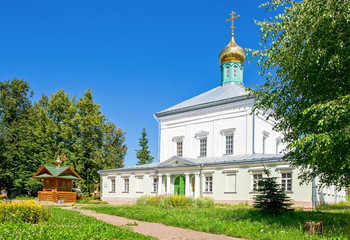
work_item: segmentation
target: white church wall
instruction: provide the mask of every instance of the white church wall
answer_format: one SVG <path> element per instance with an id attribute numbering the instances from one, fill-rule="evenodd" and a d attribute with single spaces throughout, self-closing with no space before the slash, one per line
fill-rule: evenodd
<path id="1" fill-rule="evenodd" d="M 271 120 L 267 120 L 264 118 L 266 117 L 261 114 L 256 114 L 255 117 L 255 135 L 254 139 L 255 145 L 255 153 L 262 153 L 264 152 L 263 145 L 264 137 L 265 139 L 265 154 L 277 154 L 276 149 L 276 141 L 282 138 L 282 134 L 273 130 L 273 123 Z M 278 154 L 283 148 L 284 146 L 281 142 L 278 148 Z"/>
<path id="2" fill-rule="evenodd" d="M 199 156 L 199 139 L 196 137 L 198 133 L 207 133 L 207 157 L 219 157 L 225 154 L 224 136 L 222 135 L 221 130 L 234 129 L 234 154 L 248 154 L 252 153 L 252 136 L 252 117 L 250 114 L 252 102 L 246 99 L 240 108 L 228 107 L 237 103 L 225 104 L 226 108 L 221 111 L 210 112 L 210 108 L 206 109 L 190 111 L 194 114 L 184 113 L 172 118 L 162 117 L 159 118 L 161 126 L 160 153 L 160 162 L 164 161 L 175 155 L 176 155 L 176 143 L 173 139 L 180 136 L 183 136 L 183 157 L 198 158 Z"/>
<path id="3" fill-rule="evenodd" d="M 152 191 L 153 183 L 153 174 L 147 173 L 134 173 L 126 172 L 123 174 L 113 174 L 113 173 L 102 175 L 102 195 L 103 200 L 109 200 L 111 201 L 119 199 L 126 200 L 134 200 L 143 195 L 154 195 L 157 193 Z M 116 183 L 115 192 L 111 192 L 111 179 L 115 179 Z M 125 191 L 124 187 L 124 179 L 129 179 L 129 191 Z M 138 187 L 138 183 L 141 182 L 142 185 Z M 138 181 L 139 178 L 141 181 Z"/>
<path id="4" fill-rule="evenodd" d="M 318 178 L 315 179 L 316 189 L 316 196 L 317 194 L 316 200 L 317 204 L 332 203 L 336 203 L 344 201 L 347 201 L 347 193 L 346 188 L 343 188 L 339 190 L 336 186 L 333 185 L 329 186 L 321 186 L 321 185 L 318 180 Z"/>
<path id="5" fill-rule="evenodd" d="M 223 202 L 236 204 L 237 203 L 252 203 L 253 197 L 257 192 L 252 189 L 253 175 L 255 173 L 262 173 L 263 169 L 261 165 L 260 165 L 240 166 L 241 167 L 233 166 L 227 166 L 213 169 L 205 168 L 204 172 L 207 171 L 213 170 L 212 176 L 213 178 L 213 193 L 205 193 L 205 175 L 202 176 L 202 186 L 203 196 L 209 196 L 214 198 L 218 202 Z M 312 207 L 312 184 L 300 185 L 298 178 L 297 180 L 298 170 L 289 168 L 291 169 L 287 171 L 292 173 L 292 191 L 286 194 L 299 206 L 308 207 Z M 270 164 L 266 166 L 270 171 L 272 177 L 276 177 L 279 182 L 281 179 L 281 170 L 277 167 L 282 166 L 279 164 Z M 233 192 L 230 186 L 228 190 L 227 181 L 229 179 L 235 179 L 230 183 L 235 185 Z M 235 175 L 235 178 L 230 178 L 230 175 Z M 267 175 L 263 174 L 264 178 Z"/>
<path id="6" fill-rule="evenodd" d="M 249 165 L 243 165 L 239 166 L 235 165 L 227 166 L 205 167 L 202 171 L 201 183 L 199 183 L 201 187 L 202 196 L 207 196 L 212 197 L 218 202 L 224 202 L 232 204 L 243 203 L 252 203 L 253 197 L 258 192 L 253 190 L 253 174 L 263 173 L 263 168 L 261 164 L 251 164 Z M 125 172 L 116 174 L 112 172 L 102 175 L 102 200 L 113 201 L 134 201 L 139 197 L 143 195 L 156 195 L 157 193 L 152 191 L 154 174 L 143 172 L 129 172 Z M 298 170 L 292 168 L 288 165 L 281 163 L 265 164 L 265 166 L 271 171 L 271 176 L 276 177 L 279 182 L 281 181 L 281 174 L 288 172 L 292 173 L 292 190 L 286 193 L 297 206 L 312 207 L 312 184 L 300 185 L 297 178 Z M 190 169 L 164 170 L 157 172 L 163 175 L 161 187 L 162 194 L 166 194 L 166 174 L 170 174 L 171 178 L 170 185 L 170 194 L 174 194 L 174 181 L 179 175 L 184 176 L 184 172 L 190 174 L 189 180 L 193 178 L 195 174 L 201 172 L 197 167 Z M 325 194 L 323 201 L 328 202 L 341 201 L 346 195 L 345 191 L 336 194 L 334 191 Z M 213 184 L 212 193 L 205 192 L 205 176 L 212 176 Z M 111 179 L 116 178 L 116 192 L 110 192 L 111 188 Z M 124 179 L 129 178 L 129 192 L 124 192 Z M 142 176 L 142 191 L 139 191 L 137 185 L 137 178 Z M 193 196 L 192 189 L 188 195 Z"/>

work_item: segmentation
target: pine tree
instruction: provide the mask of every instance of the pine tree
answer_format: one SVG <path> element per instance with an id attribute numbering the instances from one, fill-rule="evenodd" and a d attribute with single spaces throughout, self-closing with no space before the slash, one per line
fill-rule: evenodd
<path id="1" fill-rule="evenodd" d="M 143 128 L 142 135 L 140 139 L 139 137 L 139 145 L 141 148 L 140 150 L 136 150 L 136 156 L 139 160 L 137 164 L 138 165 L 148 164 L 153 162 L 154 156 L 153 158 L 150 154 L 150 152 L 148 149 L 148 141 L 147 134 L 145 130 L 145 128 Z"/>
<path id="2" fill-rule="evenodd" d="M 264 170 L 268 177 L 262 179 L 259 183 L 259 187 L 258 191 L 261 194 L 254 196 L 254 208 L 260 209 L 269 214 L 276 215 L 283 213 L 281 212 L 289 211 L 292 204 L 290 198 L 286 195 L 284 191 L 281 190 L 279 184 L 278 185 L 275 177 L 271 177 L 268 170 Z"/>

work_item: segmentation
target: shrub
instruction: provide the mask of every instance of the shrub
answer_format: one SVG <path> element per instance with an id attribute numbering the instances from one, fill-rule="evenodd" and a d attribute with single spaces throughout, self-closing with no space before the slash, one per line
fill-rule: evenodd
<path id="1" fill-rule="evenodd" d="M 51 210 L 47 207 L 41 205 L 32 200 L 26 201 L 10 202 L 6 203 L 2 202 L 0 204 L 0 223 L 14 223 L 21 222 L 36 223 L 40 221 L 47 221 L 51 216 Z"/>
<path id="2" fill-rule="evenodd" d="M 140 206 L 156 206 L 165 208 L 180 207 L 188 207 L 207 208 L 214 207 L 214 202 L 213 198 L 208 197 L 200 198 L 187 197 L 178 195 L 172 195 L 168 196 L 162 195 L 154 196 L 144 195 L 137 199 L 137 200 L 136 204 Z"/>

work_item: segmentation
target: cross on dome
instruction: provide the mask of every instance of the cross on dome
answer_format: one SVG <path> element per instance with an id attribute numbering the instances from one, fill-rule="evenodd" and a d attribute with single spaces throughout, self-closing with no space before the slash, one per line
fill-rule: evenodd
<path id="1" fill-rule="evenodd" d="M 235 17 L 235 13 L 236 14 L 233 10 L 230 15 L 231 17 L 231 18 L 226 20 L 226 22 L 231 21 L 232 23 L 231 27 L 230 27 L 232 31 L 231 35 L 234 36 L 234 29 L 235 29 L 234 25 L 234 21 L 235 19 L 240 17 L 240 15 L 236 15 Z"/>

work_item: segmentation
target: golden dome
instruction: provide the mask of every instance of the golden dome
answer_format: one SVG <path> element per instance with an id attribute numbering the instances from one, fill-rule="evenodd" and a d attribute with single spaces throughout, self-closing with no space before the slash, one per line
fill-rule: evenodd
<path id="1" fill-rule="evenodd" d="M 234 62 L 239 62 L 243 64 L 244 64 L 245 58 L 245 52 L 243 48 L 237 45 L 234 39 L 234 37 L 235 36 L 231 35 L 231 40 L 229 44 L 224 48 L 221 51 L 219 55 L 219 60 L 221 65 L 222 64 L 233 61 Z"/>

